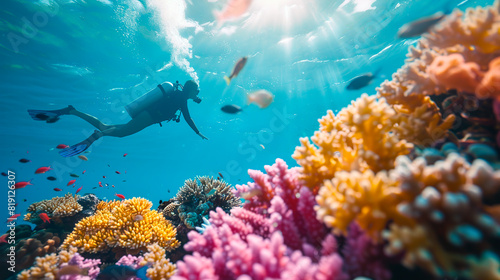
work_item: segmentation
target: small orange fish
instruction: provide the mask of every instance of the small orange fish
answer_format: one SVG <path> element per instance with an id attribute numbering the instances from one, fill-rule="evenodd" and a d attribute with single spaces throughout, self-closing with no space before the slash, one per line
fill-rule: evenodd
<path id="1" fill-rule="evenodd" d="M 84 174 L 85 174 L 86 170 L 85 170 L 81 173 Z"/>
<path id="2" fill-rule="evenodd" d="M 68 186 L 76 182 L 76 179 L 72 179 L 74 180 L 70 180 L 67 184 L 67 186 Z"/>
<path id="3" fill-rule="evenodd" d="M 7 234 L 2 234 L 4 235 L 0 236 L 0 244 L 4 243 L 8 243 L 7 238 L 9 235 L 10 234 L 5 233 Z"/>
<path id="4" fill-rule="evenodd" d="M 55 147 L 58 149 L 64 149 L 69 148 L 69 146 L 65 144 L 60 144 Z"/>
<path id="5" fill-rule="evenodd" d="M 112 185 L 113 188 L 116 188 L 114 187 L 116 186 Z"/>
<path id="6" fill-rule="evenodd" d="M 43 213 L 39 214 L 39 216 L 42 220 L 44 223 L 50 223 L 50 219 L 46 213 Z"/>
<path id="7" fill-rule="evenodd" d="M 18 189 L 26 187 L 28 185 L 34 185 L 32 184 L 31 184 L 31 180 L 27 182 L 25 181 L 15 183 L 15 189 Z"/>
<path id="8" fill-rule="evenodd" d="M 53 169 L 49 166 L 50 167 L 42 167 L 38 168 L 35 172 L 35 174 L 42 174 L 50 170 L 51 170 Z"/>
<path id="9" fill-rule="evenodd" d="M 116 194 L 114 195 L 123 200 L 124 198 L 125 200 L 125 196 L 121 194 Z"/>
<path id="10" fill-rule="evenodd" d="M 86 156 L 82 155 L 78 155 L 78 158 L 82 159 L 80 160 L 88 161 L 88 158 Z"/>
<path id="11" fill-rule="evenodd" d="M 54 191 L 62 191 L 62 189 L 58 188 L 54 188 Z"/>
<path id="12" fill-rule="evenodd" d="M 230 76 L 229 77 L 225 76 L 224 78 L 228 86 L 230 84 L 231 80 L 237 76 L 243 68 L 245 65 L 247 61 L 247 57 L 242 57 L 244 58 L 239 59 L 235 65 Z"/>
<path id="13" fill-rule="evenodd" d="M 81 187 L 80 188 L 76 190 L 76 194 L 80 192 L 82 190 L 83 186 Z"/>

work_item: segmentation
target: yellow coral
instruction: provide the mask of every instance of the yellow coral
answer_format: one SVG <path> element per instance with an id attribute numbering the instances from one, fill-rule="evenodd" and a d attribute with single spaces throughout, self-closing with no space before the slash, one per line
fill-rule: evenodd
<path id="1" fill-rule="evenodd" d="M 75 246 L 82 252 L 97 252 L 109 250 L 110 248 L 119 247 L 127 249 L 143 249 L 148 245 L 156 242 L 169 250 L 173 249 L 179 246 L 179 242 L 175 239 L 176 231 L 172 226 L 169 221 L 165 220 L 162 214 L 151 210 L 152 203 L 146 199 L 140 198 L 134 198 L 121 201 L 101 202 L 98 204 L 96 213 L 92 216 L 82 219 L 75 227 L 72 233 L 67 237 L 61 248 L 66 248 L 70 246 Z"/>
<path id="2" fill-rule="evenodd" d="M 31 204 L 28 208 L 28 212 L 35 213 L 39 213 L 43 212 L 48 214 L 54 217 L 63 217 L 72 216 L 79 212 L 83 209 L 81 205 L 77 202 L 79 196 L 69 193 L 62 197 L 55 197 L 49 200 L 45 200 L 35 203 Z M 25 218 L 25 220 L 31 218 L 31 215 Z"/>
<path id="3" fill-rule="evenodd" d="M 381 231 L 385 228 L 388 221 L 392 219 L 401 223 L 411 224 L 411 220 L 401 215 L 396 208 L 397 204 L 402 201 L 401 192 L 396 182 L 387 176 L 386 172 L 380 172 L 375 174 L 370 170 L 361 173 L 357 171 L 347 172 L 337 172 L 334 179 L 325 181 L 324 185 L 320 188 L 318 196 L 316 198 L 318 204 L 315 208 L 318 219 L 323 220 L 327 226 L 332 227 L 335 233 L 340 233 L 347 234 L 347 230 L 350 223 L 356 220 L 362 229 L 364 229 L 376 242 L 381 240 Z"/>
<path id="4" fill-rule="evenodd" d="M 165 258 L 165 250 L 156 243 L 147 246 L 148 252 L 144 254 L 144 259 L 139 265 L 143 266 L 148 264 L 152 266 L 147 269 L 147 277 L 152 280 L 164 280 L 169 279 L 175 273 L 176 269 L 176 265 L 171 263 L 168 259 Z"/>
<path id="5" fill-rule="evenodd" d="M 57 279 L 57 274 L 59 270 L 59 265 L 63 263 L 67 263 L 73 256 L 77 252 L 76 248 L 70 247 L 67 251 L 63 250 L 58 255 L 55 253 L 50 254 L 43 257 L 37 257 L 34 266 L 28 269 L 22 271 L 17 277 L 18 280 L 34 280 L 38 279 L 42 280 Z"/>
<path id="6" fill-rule="evenodd" d="M 301 178 L 307 186 L 315 190 L 322 184 L 324 180 L 333 178 L 337 171 L 349 171 L 356 170 L 360 171 L 371 170 L 375 172 L 393 168 L 395 158 L 400 155 L 408 154 L 412 146 L 404 140 L 400 140 L 393 132 L 394 128 L 395 112 L 383 99 L 377 101 L 375 96 L 370 96 L 363 94 L 360 98 L 344 109 L 336 116 L 330 111 L 320 121 L 320 128 L 311 139 L 316 146 L 310 143 L 307 138 L 300 138 L 302 146 L 297 148 L 292 156 L 301 166 Z"/>

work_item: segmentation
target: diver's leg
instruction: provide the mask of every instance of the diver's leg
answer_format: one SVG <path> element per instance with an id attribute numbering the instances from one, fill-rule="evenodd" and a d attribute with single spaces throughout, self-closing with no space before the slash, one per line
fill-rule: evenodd
<path id="1" fill-rule="evenodd" d="M 103 136 L 123 137 L 134 134 L 140 131 L 150 125 L 155 123 L 147 111 L 143 111 L 127 123 L 118 125 L 109 125 L 107 129 L 102 131 Z"/>
<path id="2" fill-rule="evenodd" d="M 86 121 L 101 131 L 107 130 L 108 129 L 112 127 L 112 125 L 107 125 L 103 123 L 98 119 L 95 117 L 85 113 L 79 111 L 72 107 L 72 111 L 71 109 L 67 114 L 76 116 Z"/>

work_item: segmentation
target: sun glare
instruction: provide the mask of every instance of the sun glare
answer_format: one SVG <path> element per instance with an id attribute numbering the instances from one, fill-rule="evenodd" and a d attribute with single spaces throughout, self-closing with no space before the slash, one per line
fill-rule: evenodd
<path id="1" fill-rule="evenodd" d="M 245 26 L 258 29 L 271 28 L 277 28 L 287 32 L 309 20 L 308 16 L 315 2 L 314 0 L 254 0 L 251 9 L 249 18 L 245 22 Z"/>

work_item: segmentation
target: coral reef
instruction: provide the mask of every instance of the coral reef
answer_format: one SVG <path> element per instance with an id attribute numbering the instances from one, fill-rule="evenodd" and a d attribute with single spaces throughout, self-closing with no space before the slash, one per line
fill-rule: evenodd
<path id="1" fill-rule="evenodd" d="M 331 110 L 320 121 L 320 128 L 311 139 L 316 146 L 310 143 L 307 138 L 299 139 L 302 145 L 295 150 L 293 157 L 301 167 L 301 174 L 300 178 L 305 184 L 316 192 L 324 180 L 334 178 L 335 173 L 339 171 L 360 171 L 371 170 L 375 172 L 393 168 L 395 157 L 409 153 L 412 145 L 395 134 L 395 127 L 399 118 L 394 110 L 382 99 L 376 100 L 375 96 L 363 95 L 348 107 L 341 110 L 336 117 Z M 412 130 L 411 134 L 417 132 Z"/>
<path id="2" fill-rule="evenodd" d="M 60 222 L 61 221 L 55 218 L 60 217 L 65 217 L 72 216 L 81 211 L 83 208 L 77 201 L 80 196 L 69 193 L 62 197 L 54 197 L 49 200 L 45 200 L 31 204 L 28 208 L 27 212 L 32 214 L 23 220 L 32 221 L 38 223 L 37 221 L 33 221 L 33 217 L 38 219 L 38 214 L 42 213 L 46 213 L 55 220 Z"/>
<path id="3" fill-rule="evenodd" d="M 64 241 L 62 248 L 75 247 L 81 252 L 89 252 L 96 253 L 110 250 L 112 248 L 121 248 L 129 250 L 145 250 L 146 246 L 156 242 L 161 246 L 169 250 L 175 249 L 180 243 L 175 239 L 176 231 L 168 221 L 166 221 L 162 214 L 151 210 L 152 203 L 146 199 L 140 198 L 133 198 L 121 201 L 100 202 L 98 206 L 95 215 L 82 219 L 75 227 L 73 231 Z"/>
<path id="4" fill-rule="evenodd" d="M 154 280 L 170 279 L 176 270 L 176 265 L 172 264 L 169 260 L 165 258 L 165 250 L 156 243 L 147 246 L 148 252 L 144 254 L 143 260 L 138 263 L 142 266 L 146 265 L 151 266 L 147 269 L 147 273 L 146 275 L 149 279 Z"/>

